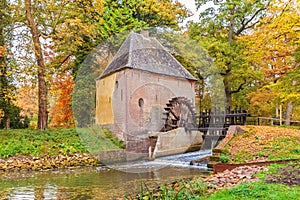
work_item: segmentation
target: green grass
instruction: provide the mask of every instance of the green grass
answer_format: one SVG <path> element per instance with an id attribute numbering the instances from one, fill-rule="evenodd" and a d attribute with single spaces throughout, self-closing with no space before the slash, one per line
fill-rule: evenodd
<path id="1" fill-rule="evenodd" d="M 79 128 L 75 130 L 74 128 L 69 129 L 51 129 L 43 131 L 32 129 L 22 129 L 0 130 L 0 158 L 7 158 L 20 155 L 42 157 L 42 156 L 67 155 L 77 153 L 97 152 L 105 150 L 124 149 L 125 147 L 124 143 L 113 135 L 110 131 L 106 129 L 84 128 Z"/>
<path id="2" fill-rule="evenodd" d="M 178 199 L 183 200 L 187 199 L 192 200 L 200 199 L 202 195 L 203 195 L 207 192 L 208 188 L 207 184 L 202 181 L 197 180 L 193 182 L 189 181 L 184 181 L 178 182 L 178 185 L 174 188 L 170 188 L 165 186 L 161 186 L 159 191 L 152 191 L 145 185 L 141 184 L 140 187 L 140 191 L 138 195 L 133 197 L 133 196 L 124 195 L 124 199 L 137 199 L 141 200 L 160 199 L 169 200 Z"/>
<path id="3" fill-rule="evenodd" d="M 255 176 L 259 177 L 261 181 L 257 182 L 242 183 L 231 189 L 225 189 L 221 190 L 211 193 L 207 184 L 200 179 L 192 182 L 188 180 L 189 181 L 180 181 L 175 184 L 177 186 L 170 187 L 164 185 L 160 187 L 158 191 L 150 190 L 147 186 L 143 187 L 141 184 L 140 190 L 140 194 L 134 197 L 130 196 L 125 196 L 125 199 L 138 199 L 142 200 L 155 199 L 176 199 L 181 200 L 185 199 L 214 200 L 253 200 L 257 199 L 274 200 L 288 199 L 290 200 L 299 199 L 300 193 L 300 186 L 295 185 L 291 187 L 281 184 L 269 184 L 265 182 L 268 175 L 281 176 L 279 170 L 286 169 L 289 165 L 296 164 L 292 162 L 288 164 L 274 164 L 270 165 L 268 171 L 263 171 L 255 175 Z"/>
<path id="4" fill-rule="evenodd" d="M 296 199 L 294 200 L 299 199 L 300 193 L 300 187 L 298 186 L 290 187 L 280 184 L 266 184 L 262 182 L 254 182 L 256 183 L 250 182 L 252 183 L 244 183 L 237 186 L 236 188 L 223 190 L 216 193 L 208 197 L 203 197 L 199 199 L 216 200 L 223 200 L 234 199 L 239 200 L 237 199 L 250 200 L 260 199 L 271 200 L 278 200 L 287 199 L 291 200 Z"/>
<path id="5" fill-rule="evenodd" d="M 250 136 L 256 133 L 252 129 L 243 134 L 235 136 L 234 140 L 227 144 L 224 148 L 221 155 L 226 156 L 222 158 L 222 160 L 220 156 L 220 162 L 227 163 L 233 163 L 237 164 L 240 163 L 244 163 L 256 157 L 265 157 L 269 160 L 281 160 L 300 159 L 300 149 L 299 136 L 282 136 L 278 137 L 268 138 L 268 140 L 262 138 L 258 136 Z M 244 139 L 249 138 L 248 144 L 253 144 L 257 147 L 251 150 L 245 146 L 241 145 L 241 147 L 235 150 L 236 152 L 234 155 L 229 153 L 229 148 L 233 145 L 231 144 L 237 145 L 240 141 L 240 139 Z M 291 133 L 294 129 L 290 129 Z M 229 160 L 227 162 L 227 156 Z"/>
<path id="6" fill-rule="evenodd" d="M 201 181 L 197 181 L 193 183 L 189 182 L 180 182 L 177 189 L 169 188 L 165 186 L 161 186 L 159 192 L 157 193 L 148 189 L 147 186 L 141 186 L 139 195 L 133 197 L 131 196 L 125 195 L 125 199 L 131 199 L 148 200 L 152 199 L 171 200 L 175 199 L 182 200 L 186 199 L 197 200 L 226 200 L 230 199 L 237 200 L 253 200 L 257 199 L 276 200 L 288 199 L 292 200 L 294 199 L 298 199 L 300 194 L 300 186 L 296 186 L 290 187 L 280 184 L 267 184 L 263 182 L 252 182 L 239 184 L 237 187 L 230 189 L 226 189 L 218 191 L 212 194 L 206 193 L 208 192 L 208 188 L 207 184 Z"/>
<path id="7" fill-rule="evenodd" d="M 269 151 L 269 159 L 272 160 L 283 160 L 300 158 L 300 145 L 297 137 L 284 137 L 275 139 L 271 149 Z"/>
<path id="8" fill-rule="evenodd" d="M 112 134 L 109 130 L 101 128 L 91 127 L 93 128 L 78 128 L 76 129 L 79 134 L 80 138 L 81 138 L 83 143 L 88 149 L 91 154 L 96 155 L 100 152 L 105 151 L 123 149 L 125 148 L 125 144 L 120 140 L 116 137 L 112 135 Z"/>
<path id="9" fill-rule="evenodd" d="M 88 152 L 86 147 L 83 145 L 79 136 L 75 129 L 52 129 L 43 131 L 39 130 L 29 129 L 13 129 L 9 130 L 0 130 L 0 158 L 8 158 L 12 156 L 16 156 L 20 155 L 41 157 L 42 156 L 49 156 L 63 154 L 63 155 Z"/>
<path id="10" fill-rule="evenodd" d="M 20 155 L 40 157 L 45 156 L 64 155 L 68 155 L 76 153 L 88 153 L 86 152 L 95 153 L 99 153 L 99 151 L 119 149 L 124 149 L 125 147 L 124 143 L 113 135 L 110 131 L 106 129 L 84 128 L 71 128 L 69 129 L 51 129 L 43 131 L 34 129 L 20 129 L 0 130 L 0 158 L 7 158 Z"/>

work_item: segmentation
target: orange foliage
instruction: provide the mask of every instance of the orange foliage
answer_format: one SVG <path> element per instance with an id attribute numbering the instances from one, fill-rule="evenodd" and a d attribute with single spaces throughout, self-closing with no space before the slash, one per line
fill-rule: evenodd
<path id="1" fill-rule="evenodd" d="M 72 102 L 72 95 L 74 84 L 73 77 L 69 74 L 66 73 L 54 79 L 51 89 L 51 92 L 53 96 L 56 101 L 53 104 L 50 109 L 50 127 L 62 127 L 66 128 L 70 127 L 74 127 L 74 121 L 71 104 Z"/>
<path id="2" fill-rule="evenodd" d="M 249 110 L 252 115 L 262 116 L 267 117 L 273 117 L 271 116 L 275 114 L 276 99 L 278 96 L 279 95 L 275 92 L 271 90 L 273 89 L 266 87 L 264 87 L 254 92 L 248 94 L 247 97 L 250 101 L 250 106 Z"/>
<path id="3" fill-rule="evenodd" d="M 24 115 L 30 118 L 36 118 L 37 120 L 38 107 L 37 88 L 34 88 L 28 85 L 27 86 L 23 86 L 19 88 L 18 89 L 17 100 L 16 104 L 22 109 L 20 114 L 23 115 Z"/>

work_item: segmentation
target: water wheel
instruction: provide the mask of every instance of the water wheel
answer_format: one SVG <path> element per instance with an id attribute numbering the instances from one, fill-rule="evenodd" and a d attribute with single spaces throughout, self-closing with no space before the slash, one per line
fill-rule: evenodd
<path id="1" fill-rule="evenodd" d="M 165 116 L 166 114 L 164 129 L 163 127 L 162 131 L 167 131 L 178 128 L 179 127 L 192 128 L 196 127 L 195 113 L 195 109 L 191 101 L 188 99 L 184 97 L 175 97 L 168 101 L 170 102 L 166 104 L 165 111 Z"/>

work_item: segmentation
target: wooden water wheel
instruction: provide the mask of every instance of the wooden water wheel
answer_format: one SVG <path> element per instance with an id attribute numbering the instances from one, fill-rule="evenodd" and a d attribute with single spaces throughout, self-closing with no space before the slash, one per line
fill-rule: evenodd
<path id="1" fill-rule="evenodd" d="M 162 131 L 167 131 L 178 128 L 179 127 L 192 128 L 196 127 L 195 113 L 195 109 L 191 101 L 188 99 L 184 97 L 175 97 L 168 101 L 170 102 L 166 104 L 165 111 L 165 116 L 166 114 L 164 129 L 163 127 Z"/>

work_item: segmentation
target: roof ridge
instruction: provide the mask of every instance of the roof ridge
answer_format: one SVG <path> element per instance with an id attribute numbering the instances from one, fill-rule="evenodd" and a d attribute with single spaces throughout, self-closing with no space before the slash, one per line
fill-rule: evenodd
<path id="1" fill-rule="evenodd" d="M 127 68 L 132 68 L 147 71 L 154 73 L 167 75 L 181 78 L 185 78 L 191 80 L 198 80 L 192 76 L 187 69 L 185 69 L 177 59 L 154 37 L 144 37 L 144 35 L 131 31 L 129 35 L 122 44 L 121 46 L 112 60 L 104 71 L 98 78 L 102 78 L 120 70 Z"/>
<path id="2" fill-rule="evenodd" d="M 133 38 L 132 38 L 135 33 L 133 32 L 135 31 L 131 31 L 129 36 L 128 37 L 130 41 L 129 42 L 129 48 L 128 57 L 128 61 L 126 65 L 130 66 L 131 64 L 132 58 L 131 60 L 132 48 L 132 42 Z"/>

